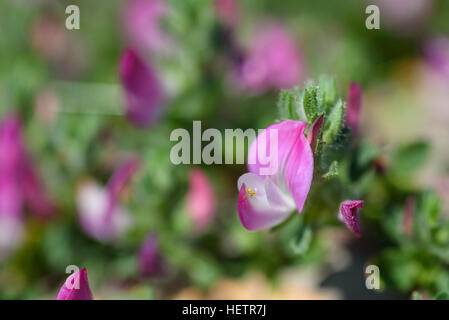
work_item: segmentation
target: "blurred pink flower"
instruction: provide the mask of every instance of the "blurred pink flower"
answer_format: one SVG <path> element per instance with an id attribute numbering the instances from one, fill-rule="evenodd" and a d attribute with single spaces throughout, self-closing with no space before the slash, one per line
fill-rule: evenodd
<path id="1" fill-rule="evenodd" d="M 160 26 L 161 19 L 168 13 L 169 9 L 164 0 L 127 0 L 125 4 L 123 19 L 124 26 L 126 34 L 130 39 L 134 46 L 149 49 L 156 51 L 166 51 L 169 47 L 169 41 L 167 36 L 163 31 Z"/>
<path id="2" fill-rule="evenodd" d="M 279 25 L 269 25 L 260 28 L 254 38 L 253 38 L 246 56 L 239 67 L 238 73 L 238 77 L 243 87 L 252 91 L 258 93 L 271 88 L 289 88 L 299 83 L 303 72 L 302 57 L 292 37 L 284 28 Z"/>
<path id="3" fill-rule="evenodd" d="M 239 10 L 238 7 L 237 0 L 215 0 L 215 10 L 221 22 L 228 26 L 234 26 L 236 23 L 238 19 Z"/>
<path id="4" fill-rule="evenodd" d="M 239 196 L 238 201 L 238 209 L 241 222 L 245 228 L 252 231 L 262 229 L 270 228 L 282 222 L 296 209 L 301 212 L 310 189 L 314 168 L 313 153 L 309 143 L 303 133 L 308 123 L 294 120 L 287 120 L 267 127 L 251 144 L 248 155 L 249 168 L 250 172 L 242 175 L 238 181 Z M 271 144 L 271 130 L 277 130 L 277 169 L 273 174 L 261 175 L 261 168 L 266 167 L 259 161 L 258 154 L 267 154 Z"/>
<path id="5" fill-rule="evenodd" d="M 434 70 L 438 72 L 449 80 L 449 38 L 441 37 L 436 37 L 426 42 L 424 46 L 424 52 L 425 58 L 429 65 L 434 68 Z"/>
<path id="6" fill-rule="evenodd" d="M 57 295 L 56 300 L 93 300 L 87 277 L 87 270 L 84 268 L 74 273 L 68 277 L 63 285 Z"/>
<path id="7" fill-rule="evenodd" d="M 150 234 L 146 238 L 139 251 L 138 261 L 139 263 L 139 272 L 143 277 L 150 278 L 155 276 L 162 272 L 163 265 L 161 257 L 159 253 L 159 249 L 157 237 L 155 234 Z"/>
<path id="8" fill-rule="evenodd" d="M 360 115 L 362 99 L 362 91 L 361 87 L 358 83 L 354 82 L 349 85 L 347 96 L 346 120 L 347 125 L 351 128 L 354 133 L 357 134 L 360 120 Z"/>
<path id="9" fill-rule="evenodd" d="M 348 228 L 358 237 L 361 237 L 360 226 L 360 218 L 359 209 L 362 208 L 364 201 L 362 200 L 355 200 L 353 201 L 344 201 L 340 206 L 338 217 L 341 222 L 345 223 Z"/>
<path id="10" fill-rule="evenodd" d="M 103 242 L 113 242 L 127 230 L 131 223 L 130 216 L 119 204 L 119 193 L 137 170 L 139 165 L 136 159 L 130 158 L 118 167 L 109 181 L 105 189 L 94 182 L 87 182 L 81 185 L 77 195 L 77 204 L 79 217 L 81 226 L 86 233 L 96 239 Z"/>
<path id="11" fill-rule="evenodd" d="M 127 48 L 124 52 L 121 58 L 120 65 L 120 77 L 124 89 L 125 99 L 125 111 L 128 118 L 133 124 L 140 127 L 144 127 L 156 120 L 162 110 L 163 104 L 163 90 L 158 78 L 151 66 L 146 64 L 143 59 L 139 56 L 135 50 Z"/>
<path id="12" fill-rule="evenodd" d="M 39 217 L 48 217 L 54 213 L 55 209 L 55 205 L 49 198 L 46 193 L 43 185 L 39 179 L 26 152 L 23 142 L 21 123 L 17 115 L 11 114 L 5 116 L 0 124 L 0 257 L 5 256 L 15 249 L 20 243 L 23 235 L 23 208 L 26 203 L 31 211 Z"/>
<path id="13" fill-rule="evenodd" d="M 208 178 L 202 170 L 198 169 L 192 169 L 189 174 L 189 190 L 187 196 L 187 200 L 186 207 L 195 229 L 199 231 L 205 229 L 210 224 L 214 217 L 216 208 L 216 201 L 214 191 Z"/>

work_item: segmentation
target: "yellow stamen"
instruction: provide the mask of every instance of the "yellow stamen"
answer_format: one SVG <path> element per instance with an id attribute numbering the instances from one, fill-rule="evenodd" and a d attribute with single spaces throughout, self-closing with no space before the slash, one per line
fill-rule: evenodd
<path id="1" fill-rule="evenodd" d="M 251 188 L 247 188 L 247 192 L 250 197 L 251 195 L 251 197 L 256 195 L 256 190 L 252 191 L 254 190 Z"/>

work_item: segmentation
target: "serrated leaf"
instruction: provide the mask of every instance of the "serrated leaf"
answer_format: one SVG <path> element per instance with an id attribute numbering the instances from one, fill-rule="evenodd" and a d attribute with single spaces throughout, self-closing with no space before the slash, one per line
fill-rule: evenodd
<path id="1" fill-rule="evenodd" d="M 336 85 L 335 78 L 324 75 L 323 74 L 320 78 L 319 82 L 320 90 L 322 98 L 322 103 L 323 107 L 321 111 L 325 113 L 329 111 L 330 107 L 334 105 L 337 98 Z"/>
<path id="2" fill-rule="evenodd" d="M 318 98 L 319 89 L 318 88 L 315 84 L 314 82 L 309 82 L 306 87 L 302 98 L 302 103 L 304 111 L 305 114 L 309 123 L 313 123 L 318 116 L 320 109 Z"/>
<path id="3" fill-rule="evenodd" d="M 303 102 L 303 91 L 301 88 L 297 87 L 296 86 L 293 90 L 295 94 L 296 114 L 298 116 L 298 120 L 305 122 L 307 122 L 307 118 L 304 111 Z"/>
<path id="4" fill-rule="evenodd" d="M 293 93 L 288 90 L 281 89 L 278 100 L 278 108 L 281 120 L 291 119 L 295 119 L 292 116 L 292 110 L 294 110 L 295 98 Z"/>
<path id="5" fill-rule="evenodd" d="M 327 146 L 332 143 L 339 131 L 342 125 L 344 116 L 345 104 L 340 100 L 338 100 L 331 112 L 327 120 L 325 125 L 325 129 L 323 135 L 323 140 Z"/>

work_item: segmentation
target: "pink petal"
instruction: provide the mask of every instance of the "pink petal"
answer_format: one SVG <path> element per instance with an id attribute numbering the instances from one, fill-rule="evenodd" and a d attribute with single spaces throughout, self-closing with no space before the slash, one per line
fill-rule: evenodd
<path id="1" fill-rule="evenodd" d="M 361 237 L 360 226 L 360 217 L 358 209 L 362 208 L 364 201 L 362 200 L 355 200 L 353 201 L 345 201 L 341 204 L 339 213 L 338 217 L 357 237 Z"/>
<path id="2" fill-rule="evenodd" d="M 248 194 L 246 185 L 242 184 L 239 192 L 238 207 L 239 216 L 242 224 L 247 230 L 253 231 L 272 227 L 284 221 L 289 215 L 291 211 L 288 211 L 283 208 L 275 208 L 271 207 L 266 199 L 257 199 L 257 193 L 254 197 Z"/>
<path id="3" fill-rule="evenodd" d="M 44 185 L 40 178 L 37 174 L 29 158 L 23 160 L 24 162 L 22 176 L 23 190 L 27 203 L 31 210 L 31 212 L 41 218 L 48 218 L 53 216 L 56 210 L 56 205 L 55 203 L 46 192 Z"/>
<path id="4" fill-rule="evenodd" d="M 297 208 L 298 212 L 301 212 L 310 189 L 313 177 L 314 167 L 314 161 L 312 149 L 310 147 L 309 143 L 302 133 L 301 133 L 292 148 L 286 164 L 284 173 L 288 188 L 291 193 Z"/>
<path id="5" fill-rule="evenodd" d="M 214 191 L 209 180 L 203 171 L 199 169 L 192 169 L 189 174 L 189 190 L 187 196 L 186 208 L 192 220 L 194 226 L 196 230 L 202 230 L 210 224 L 215 215 L 216 201 Z"/>
<path id="6" fill-rule="evenodd" d="M 148 65 L 144 61 L 133 49 L 127 49 L 121 58 L 120 65 L 120 78 L 125 91 L 126 114 L 129 120 L 135 125 L 140 127 L 144 127 L 156 120 L 160 113 L 163 105 L 163 98 L 162 87 L 153 69 Z"/>
<path id="7" fill-rule="evenodd" d="M 158 274 L 162 271 L 163 266 L 162 265 L 162 261 L 161 257 L 159 253 L 158 241 L 156 235 L 150 234 L 146 239 L 143 244 L 139 251 L 139 268 L 140 274 L 144 277 L 152 277 Z"/>
<path id="8" fill-rule="evenodd" d="M 361 102 L 361 95 L 362 91 L 361 87 L 358 83 L 352 82 L 349 87 L 347 97 L 346 120 L 347 125 L 353 130 L 353 132 L 357 133 L 359 125 L 360 118 Z"/>
<path id="9" fill-rule="evenodd" d="M 291 120 L 287 120 L 272 125 L 263 130 L 252 143 L 248 152 L 248 170 L 258 175 L 274 176 L 275 175 L 282 176 L 283 168 L 292 149 L 298 139 L 302 136 L 307 124 L 306 122 Z M 268 170 L 269 164 L 264 164 L 263 156 L 273 154 L 277 151 L 277 157 L 273 158 L 275 168 L 276 168 L 275 172 L 268 174 L 264 174 L 264 170 Z M 270 146 L 277 147 L 276 150 L 270 150 Z M 277 141 L 271 141 L 272 137 L 275 138 L 277 137 Z"/>
<path id="10" fill-rule="evenodd" d="M 252 91 L 257 92 L 263 91 L 270 88 L 288 88 L 298 84 L 303 72 L 302 59 L 301 55 L 291 35 L 279 24 L 269 24 L 259 29 L 252 42 L 248 53 L 240 68 L 238 75 L 242 85 Z"/>
<path id="11" fill-rule="evenodd" d="M 316 143 L 321 133 L 324 116 L 325 115 L 321 115 L 318 119 L 316 119 L 314 123 L 312 125 L 307 136 L 307 139 L 311 147 L 312 151 L 315 151 Z"/>
<path id="12" fill-rule="evenodd" d="M 123 21 L 126 33 L 134 45 L 159 52 L 165 52 L 169 47 L 169 39 L 160 26 L 161 19 L 168 13 L 168 7 L 164 0 L 127 0 L 124 8 Z"/>
<path id="13" fill-rule="evenodd" d="M 84 268 L 69 276 L 61 288 L 55 300 L 93 300 L 92 295 L 89 286 L 87 275 L 87 270 Z"/>

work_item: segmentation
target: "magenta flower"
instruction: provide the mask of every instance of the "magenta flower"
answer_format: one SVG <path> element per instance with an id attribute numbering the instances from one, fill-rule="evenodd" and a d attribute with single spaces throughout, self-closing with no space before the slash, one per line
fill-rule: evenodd
<path id="1" fill-rule="evenodd" d="M 240 67 L 238 73 L 238 77 L 242 85 L 246 88 L 256 93 L 272 88 L 286 88 L 294 86 L 300 81 L 303 72 L 302 59 L 301 55 L 297 47 L 289 33 L 282 27 L 278 25 L 269 25 L 261 28 L 253 39 L 246 57 Z"/>
<path id="2" fill-rule="evenodd" d="M 449 39 L 444 37 L 437 37 L 426 42 L 424 49 L 424 53 L 426 60 L 429 64 L 435 70 L 440 73 L 445 77 L 449 79 Z"/>
<path id="3" fill-rule="evenodd" d="M 301 213 L 310 188 L 313 175 L 313 153 L 304 133 L 307 123 L 293 120 L 287 120 L 270 126 L 259 134 L 255 141 L 251 144 L 248 155 L 248 167 L 250 172 L 242 175 L 238 181 L 239 196 L 238 201 L 238 208 L 240 219 L 244 227 L 249 230 L 256 230 L 270 228 L 284 221 L 295 208 Z M 273 154 L 274 151 L 275 170 L 268 170 L 264 172 L 267 168 L 266 162 L 261 155 Z M 272 139 L 276 139 L 274 145 Z"/>
<path id="4" fill-rule="evenodd" d="M 124 88 L 125 100 L 125 108 L 128 119 L 135 125 L 139 127 L 144 127 L 156 120 L 162 111 L 163 101 L 163 89 L 153 69 L 148 65 L 144 61 L 133 49 L 126 49 L 121 57 L 120 66 L 120 76 L 122 84 Z"/>
<path id="5" fill-rule="evenodd" d="M 360 218 L 359 211 L 362 207 L 364 202 L 363 200 L 356 200 L 354 201 L 344 201 L 340 206 L 340 210 L 338 216 L 339 220 L 345 224 L 357 237 L 361 237 L 360 226 Z"/>
<path id="6" fill-rule="evenodd" d="M 187 196 L 187 200 L 186 207 L 195 229 L 199 231 L 207 227 L 211 222 L 214 217 L 216 206 L 216 201 L 214 192 L 211 183 L 203 171 L 199 169 L 191 169 L 189 176 L 189 190 Z"/>
<path id="7" fill-rule="evenodd" d="M 162 259 L 159 253 L 159 249 L 158 242 L 156 235 L 150 233 L 142 245 L 139 251 L 138 261 L 139 263 L 139 270 L 140 274 L 144 277 L 149 278 L 153 277 L 157 275 L 162 272 L 163 266 Z"/>
<path id="8" fill-rule="evenodd" d="M 356 134 L 358 130 L 360 118 L 361 103 L 362 98 L 361 96 L 362 90 L 360 85 L 356 82 L 352 82 L 349 87 L 347 95 L 346 123 L 352 130 Z"/>
<path id="9" fill-rule="evenodd" d="M 170 40 L 160 27 L 160 23 L 163 17 L 168 13 L 169 9 L 164 0 L 128 0 L 125 4 L 123 19 L 124 26 L 126 34 L 135 46 L 144 48 L 159 52 L 165 52 L 170 46 Z"/>
<path id="10" fill-rule="evenodd" d="M 103 242 L 114 242 L 118 238 L 127 230 L 131 223 L 130 215 L 119 205 L 119 193 L 138 169 L 138 163 L 136 159 L 128 159 L 118 167 L 109 181 L 105 189 L 94 182 L 88 182 L 83 184 L 80 188 L 77 195 L 77 204 L 79 217 L 81 226 L 86 233 L 96 239 Z"/>
<path id="11" fill-rule="evenodd" d="M 68 277 L 58 293 L 56 300 L 93 300 L 87 277 L 87 270 L 84 268 L 72 274 Z"/>
<path id="12" fill-rule="evenodd" d="M 20 119 L 15 115 L 11 114 L 4 117 L 0 124 L 0 257 L 8 255 L 12 251 L 20 244 L 23 233 L 23 213 L 24 205 L 27 204 L 31 212 L 41 217 L 47 217 L 53 214 L 55 207 L 46 194 L 44 187 L 36 173 L 29 158 L 26 153 L 23 141 Z"/>

